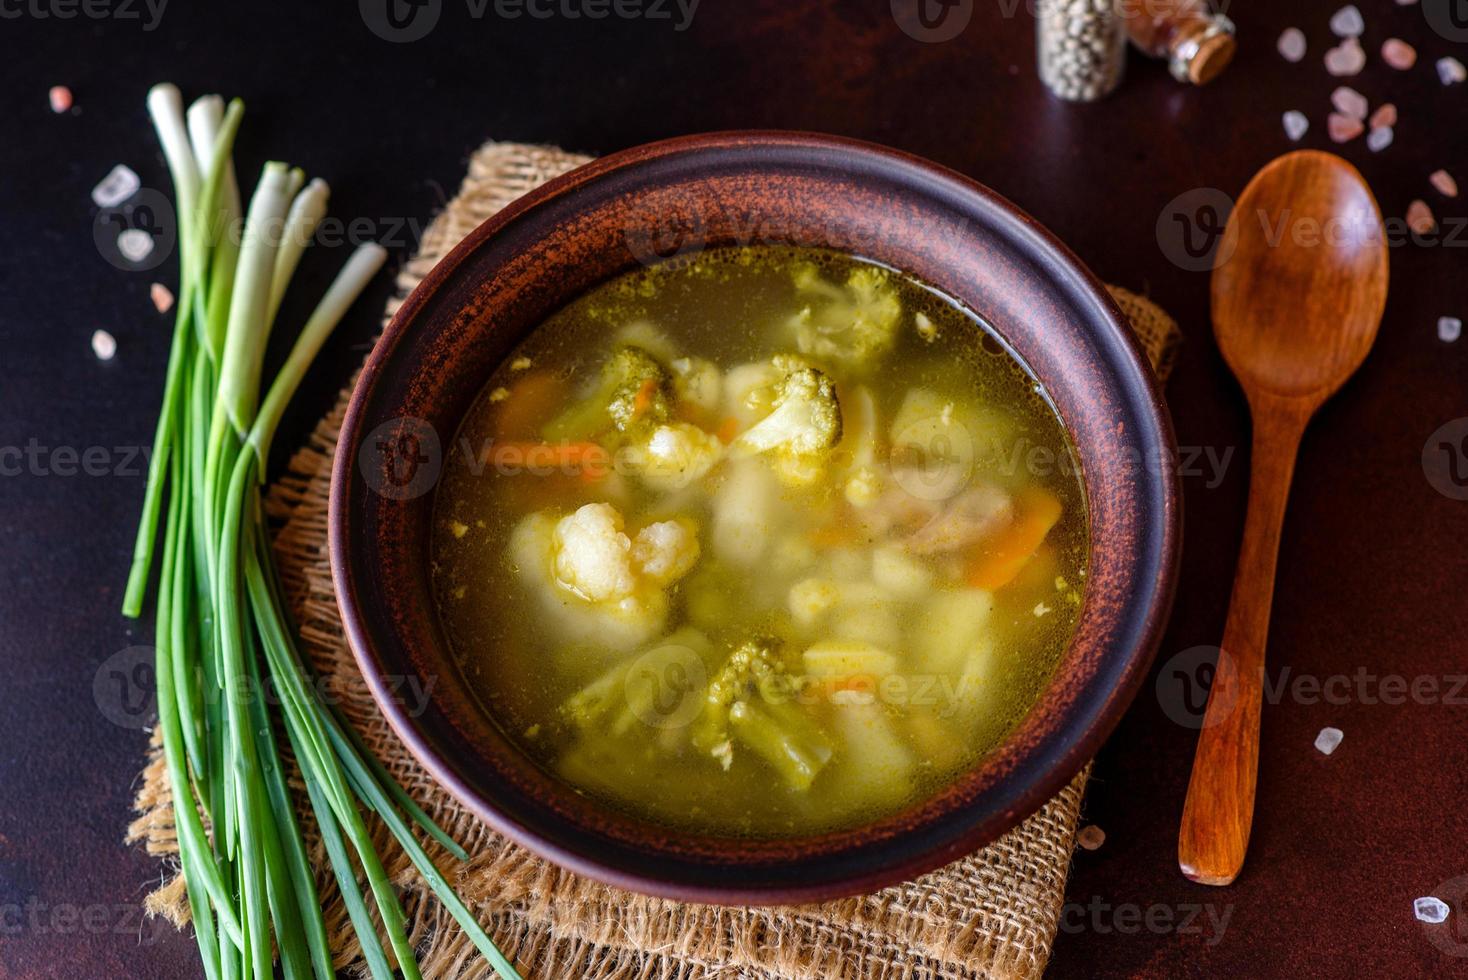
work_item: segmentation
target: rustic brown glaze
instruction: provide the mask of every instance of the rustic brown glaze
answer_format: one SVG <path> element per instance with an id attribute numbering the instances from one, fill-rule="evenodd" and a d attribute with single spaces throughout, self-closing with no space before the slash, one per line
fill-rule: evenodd
<path id="1" fill-rule="evenodd" d="M 620 886 L 683 899 L 751 904 L 804 901 L 862 892 L 933 869 L 991 840 L 1037 808 L 1081 767 L 1112 729 L 1145 674 L 1171 603 L 1179 543 L 1179 507 L 1170 424 L 1135 341 L 1101 286 L 1062 245 L 1018 209 L 982 186 L 918 158 L 855 141 L 803 134 L 754 132 L 685 137 L 608 156 L 546 185 L 487 221 L 445 259 L 403 305 L 369 359 L 349 407 L 336 458 L 330 516 L 333 572 L 348 637 L 385 716 L 432 775 L 495 828 L 564 866 Z M 1047 691 L 1009 740 L 953 786 L 903 812 L 858 829 L 801 838 L 747 841 L 668 831 L 589 800 L 542 771 L 500 733 L 454 669 L 434 611 L 428 572 L 429 479 L 384 473 L 397 437 L 431 473 L 474 397 L 505 354 L 543 319 L 586 289 L 642 262 L 703 247 L 759 241 L 823 246 L 858 254 L 908 271 L 968 305 L 997 329 L 1044 385 L 1073 436 L 1084 471 L 1092 538 L 1089 588 L 1074 638 Z M 433 679 L 428 708 L 412 718 L 392 695 L 388 677 Z"/>

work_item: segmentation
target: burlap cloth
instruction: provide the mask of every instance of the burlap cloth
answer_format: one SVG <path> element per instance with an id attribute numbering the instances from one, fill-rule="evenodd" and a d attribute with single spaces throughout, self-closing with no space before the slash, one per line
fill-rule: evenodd
<path id="1" fill-rule="evenodd" d="M 1002 977 L 1037 977 L 1044 969 L 1055 936 L 1088 768 L 1029 819 L 983 850 L 921 878 L 871 895 L 798 908 L 752 909 L 679 904 L 611 889 L 548 864 L 490 830 L 429 779 L 393 734 L 369 697 L 341 631 L 327 553 L 327 505 L 332 456 L 348 394 L 346 390 L 267 496 L 279 563 L 307 653 L 315 662 L 324 686 L 393 775 L 473 856 L 465 866 L 439 852 L 439 865 L 529 980 L 704 980 L 799 980 Z M 546 147 L 490 142 L 475 152 L 460 192 L 428 228 L 416 256 L 402 269 L 386 317 L 455 243 L 514 198 L 588 159 Z M 386 866 L 399 885 L 425 977 L 488 978 L 490 971 L 379 824 L 375 835 Z M 167 781 L 156 738 L 142 778 L 128 839 L 162 858 L 177 854 Z M 1178 334 L 1175 322 L 1148 300 L 1112 287 L 1160 375 L 1165 378 Z M 361 969 L 361 956 L 318 843 L 312 841 L 319 886 L 339 968 Z M 171 879 L 146 899 L 147 910 L 183 925 L 188 917 L 182 882 L 169 862 Z"/>

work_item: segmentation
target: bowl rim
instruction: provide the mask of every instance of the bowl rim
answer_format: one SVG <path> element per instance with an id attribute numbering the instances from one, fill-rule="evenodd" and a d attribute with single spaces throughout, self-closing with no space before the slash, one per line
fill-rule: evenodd
<path id="1" fill-rule="evenodd" d="M 908 858 L 865 871 L 842 871 L 812 883 L 751 887 L 679 881 L 658 877 L 655 864 L 633 871 L 599 862 L 595 856 L 562 846 L 501 812 L 468 784 L 415 727 L 414 720 L 394 696 L 363 617 L 351 571 L 349 498 L 357 452 L 372 387 L 427 301 L 484 242 L 526 213 L 620 169 L 678 155 L 737 148 L 829 149 L 897 164 L 954 192 L 977 198 L 992 219 L 1025 238 L 1070 275 L 1092 307 L 1090 324 L 1105 324 L 1108 342 L 1138 399 L 1135 405 L 1159 446 L 1175 451 L 1174 434 L 1157 379 L 1132 329 L 1100 280 L 1067 246 L 1027 213 L 985 185 L 925 158 L 867 141 L 812 132 L 762 129 L 691 134 L 634 146 L 599 157 L 554 178 L 507 204 L 469 233 L 440 260 L 402 302 L 375 343 L 358 376 L 344 414 L 331 471 L 328 528 L 331 571 L 344 634 L 376 704 L 399 739 L 437 783 L 494 830 L 560 866 L 615 887 L 680 900 L 726 904 L 788 904 L 865 893 L 940 867 L 995 839 L 1038 810 L 1072 780 L 1116 727 L 1141 685 L 1154 658 L 1173 604 L 1181 550 L 1181 495 L 1174 467 L 1162 465 L 1156 473 L 1162 513 L 1149 515 L 1161 524 L 1153 598 L 1108 692 L 1084 702 L 1066 726 L 1065 749 L 1019 785 L 1000 815 L 976 822 L 945 845 L 921 849 Z"/>

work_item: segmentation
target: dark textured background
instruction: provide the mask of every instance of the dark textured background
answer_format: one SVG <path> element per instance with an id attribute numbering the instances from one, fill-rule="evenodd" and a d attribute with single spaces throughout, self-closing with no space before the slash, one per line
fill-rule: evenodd
<path id="1" fill-rule="evenodd" d="M 1468 313 L 1462 227 L 1456 246 L 1394 248 L 1391 296 L 1378 346 L 1360 374 L 1321 414 L 1305 440 L 1283 543 L 1270 651 L 1271 676 L 1394 675 L 1440 679 L 1434 703 L 1381 704 L 1369 679 L 1341 705 L 1287 694 L 1265 710 L 1258 811 L 1249 863 L 1236 886 L 1214 890 L 1188 883 L 1175 871 L 1175 838 L 1195 733 L 1174 721 L 1183 693 L 1169 659 L 1220 637 L 1246 496 L 1247 414 L 1210 340 L 1205 276 L 1172 263 L 1155 230 L 1170 200 L 1195 187 L 1236 193 L 1259 166 L 1286 148 L 1278 115 L 1298 106 L 1314 123 L 1304 144 L 1322 146 L 1330 80 L 1319 67 L 1332 2 L 1238 4 L 1243 52 L 1222 80 L 1202 92 L 1174 84 L 1160 65 L 1133 59 L 1127 84 L 1104 104 L 1074 108 L 1047 98 L 1033 75 L 1032 28 L 1023 0 L 976 0 L 967 28 L 946 43 L 918 43 L 897 28 L 886 3 L 703 2 L 687 32 L 666 21 L 472 18 L 462 0 L 445 0 L 437 29 L 418 43 L 388 44 L 349 5 L 172 2 L 151 32 L 138 19 L 40 16 L 65 11 L 48 0 L 4 0 L 0 23 L 0 447 L 102 447 L 116 470 L 129 447 L 150 441 L 170 329 L 146 299 L 150 280 L 176 281 L 171 261 L 152 274 L 115 269 L 94 246 L 90 189 L 116 161 L 129 163 L 149 186 L 167 189 L 166 175 L 142 106 L 148 84 L 172 79 L 187 93 L 241 94 L 249 105 L 238 156 L 247 180 L 270 151 L 332 181 L 334 214 L 391 237 L 396 258 L 459 180 L 467 154 L 485 138 L 540 141 L 596 153 L 686 132 L 746 126 L 808 128 L 876 140 L 933 158 L 992 185 L 1055 230 L 1107 280 L 1146 292 L 1177 316 L 1188 339 L 1169 392 L 1181 444 L 1233 453 L 1222 482 L 1186 475 L 1186 554 L 1174 621 L 1159 658 L 1163 686 L 1148 685 L 1099 761 L 1085 814 L 1109 834 L 1101 851 L 1077 853 L 1052 976 L 1423 976 L 1468 974 L 1468 905 L 1439 928 L 1412 919 L 1412 898 L 1431 893 L 1458 902 L 1468 889 L 1468 690 L 1445 704 L 1450 675 L 1468 672 L 1468 505 L 1433 491 L 1419 461 L 1428 434 L 1468 411 L 1468 340 L 1444 346 L 1432 326 L 1441 313 Z M 137 475 L 0 477 L 0 913 L 0 977 L 194 977 L 192 940 L 138 920 L 133 907 L 160 876 L 156 863 L 120 845 L 146 736 L 114 655 L 150 635 L 116 614 L 143 483 Z M 1464 48 L 1430 31 L 1420 9 L 1375 0 L 1366 7 L 1372 63 L 1355 86 L 1402 109 L 1396 145 L 1379 155 L 1349 146 L 1390 216 L 1424 195 L 1445 218 L 1464 211 L 1427 192 L 1426 174 L 1445 165 L 1468 183 L 1468 86 L 1441 88 L 1429 61 Z M 366 351 L 388 283 L 384 276 L 328 347 L 289 415 L 277 453 L 297 443 Z M 342 246 L 308 255 L 284 316 L 298 319 L 348 251 Z M 1424 63 L 1405 76 L 1379 66 L 1373 51 L 1393 33 L 1417 43 Z M 1274 37 L 1290 21 L 1306 29 L 1313 50 L 1304 65 L 1288 66 L 1273 53 Z M 79 115 L 53 117 L 45 93 L 56 82 L 75 89 Z M 117 335 L 118 358 L 98 364 L 88 346 L 98 326 Z M 1310 744 L 1327 723 L 1346 731 L 1344 746 L 1325 759 Z"/>

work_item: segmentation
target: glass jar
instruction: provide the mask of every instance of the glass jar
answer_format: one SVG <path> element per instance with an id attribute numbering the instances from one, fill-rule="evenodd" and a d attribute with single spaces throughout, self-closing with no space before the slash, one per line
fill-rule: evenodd
<path id="1" fill-rule="evenodd" d="M 1121 7 L 1126 0 L 1035 0 L 1038 65 L 1040 79 L 1058 97 L 1073 101 L 1091 101 L 1104 97 L 1117 87 L 1123 75 L 1127 34 Z"/>
<path id="2" fill-rule="evenodd" d="M 1236 48 L 1234 24 L 1225 15 L 1213 12 L 1207 0 L 1123 0 L 1123 11 L 1128 35 L 1137 48 L 1151 57 L 1167 59 L 1171 73 L 1177 80 L 1202 85 L 1216 77 L 1231 61 Z"/>

